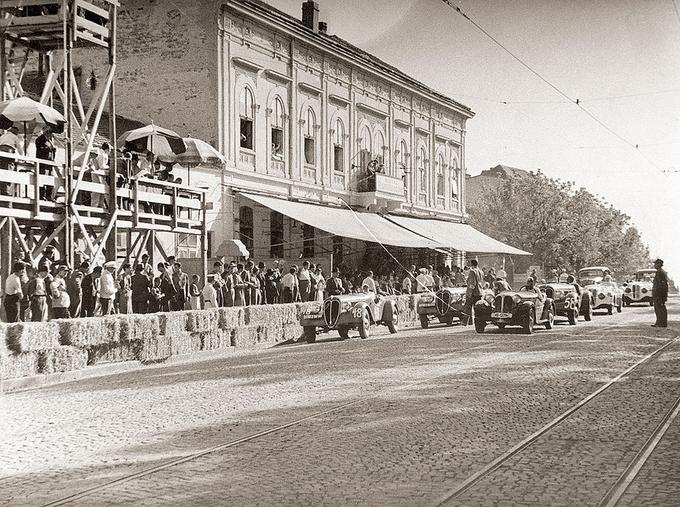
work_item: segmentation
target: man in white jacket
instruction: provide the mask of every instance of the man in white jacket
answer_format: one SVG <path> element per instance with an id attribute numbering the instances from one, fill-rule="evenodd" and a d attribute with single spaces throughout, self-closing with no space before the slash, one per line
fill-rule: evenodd
<path id="1" fill-rule="evenodd" d="M 113 303 L 117 290 L 114 275 L 116 269 L 116 265 L 115 261 L 110 261 L 105 263 L 102 272 L 100 283 L 100 292 L 99 297 L 101 309 L 101 314 L 105 316 L 113 313 Z"/>

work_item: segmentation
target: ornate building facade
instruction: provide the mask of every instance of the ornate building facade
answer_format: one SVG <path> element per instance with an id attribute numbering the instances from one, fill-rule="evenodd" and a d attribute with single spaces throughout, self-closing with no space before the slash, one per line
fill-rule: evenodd
<path id="1" fill-rule="evenodd" d="M 229 161 L 225 170 L 197 169 L 190 182 L 209 188 L 213 207 L 208 216 L 212 256 L 224 239 L 241 239 L 256 260 L 276 258 L 326 260 L 331 253 L 354 265 L 363 247 L 363 241 L 325 233 L 251 200 L 242 194 L 255 193 L 308 203 L 381 213 L 399 213 L 461 222 L 465 220 L 465 127 L 473 113 L 469 108 L 433 90 L 395 68 L 328 32 L 327 24 L 320 22 L 317 2 L 304 2 L 300 21 L 258 0 L 159 2 L 124 0 L 121 7 L 135 13 L 136 24 L 149 20 L 146 34 L 120 20 L 121 46 L 150 42 L 156 51 L 123 53 L 120 57 L 119 113 L 155 123 L 213 142 Z M 142 82 L 152 95 L 147 99 L 134 89 Z M 167 104 L 168 98 L 176 99 L 176 108 Z"/>

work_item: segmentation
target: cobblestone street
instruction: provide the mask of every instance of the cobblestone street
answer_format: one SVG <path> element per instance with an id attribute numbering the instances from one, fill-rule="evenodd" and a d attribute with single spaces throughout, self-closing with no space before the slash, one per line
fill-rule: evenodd
<path id="1" fill-rule="evenodd" d="M 348 505 L 597 505 L 608 496 L 621 505 L 680 505 L 680 420 L 672 415 L 680 394 L 679 301 L 670 302 L 671 328 L 652 329 L 653 313 L 650 307 L 628 307 L 618 316 L 596 315 L 590 323 L 581 322 L 575 327 L 560 322 L 552 332 L 537 328 L 534 335 L 488 329 L 483 335 L 459 326 L 401 330 L 397 335 L 339 341 L 329 335 L 313 345 L 297 344 L 184 364 L 152 366 L 129 372 L 2 395 L 0 505 L 42 505 L 63 500 L 68 505 Z M 644 460 L 638 458 L 653 435 L 660 436 Z M 617 484 L 628 480 L 628 486 L 612 497 Z M 605 386 L 603 390 L 575 409 L 577 404 Z M 635 474 L 628 474 L 630 463 L 640 465 Z M 515 447 L 536 432 L 526 445 Z"/>

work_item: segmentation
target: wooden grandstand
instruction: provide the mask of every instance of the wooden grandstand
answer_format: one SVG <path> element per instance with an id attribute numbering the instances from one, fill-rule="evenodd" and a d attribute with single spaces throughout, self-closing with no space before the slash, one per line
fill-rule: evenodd
<path id="1" fill-rule="evenodd" d="M 107 130 L 113 152 L 117 154 L 115 93 L 117 0 L 3 0 L 0 4 L 0 86 L 3 101 L 25 95 L 22 82 L 29 66 L 37 60 L 45 70 L 40 101 L 62 111 L 67 121 L 63 138 L 64 163 L 54 163 L 25 156 L 0 152 L 0 186 L 6 190 L 0 194 L 0 242 L 1 274 L 3 280 L 17 258 L 36 261 L 47 245 L 54 244 L 70 264 L 80 262 L 79 257 L 117 259 L 134 258 L 143 250 L 165 256 L 158 233 L 199 235 L 205 273 L 206 255 L 205 194 L 203 190 L 157 180 L 131 177 L 121 184 L 118 175 L 130 162 L 117 156 L 108 173 L 98 174 L 88 166 L 99 130 Z M 108 64 L 105 73 L 86 104 L 74 72 L 74 48 L 98 47 L 108 51 Z M 40 187 L 54 186 L 56 199 L 41 198 Z M 52 174 L 41 174 L 40 165 L 52 165 Z M 102 128 L 104 119 L 108 120 L 107 129 Z"/>

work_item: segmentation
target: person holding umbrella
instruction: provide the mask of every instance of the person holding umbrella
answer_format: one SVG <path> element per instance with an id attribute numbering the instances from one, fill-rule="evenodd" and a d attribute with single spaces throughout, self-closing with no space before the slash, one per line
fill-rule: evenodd
<path id="1" fill-rule="evenodd" d="M 41 135 L 35 140 L 36 152 L 36 158 L 45 160 L 54 161 L 56 153 L 56 148 L 54 141 L 52 128 L 47 124 L 43 129 Z M 40 199 L 54 201 L 53 191 L 55 189 L 50 185 L 43 185 L 40 190 Z M 40 174 L 52 175 L 53 171 L 53 165 L 40 164 Z"/>

